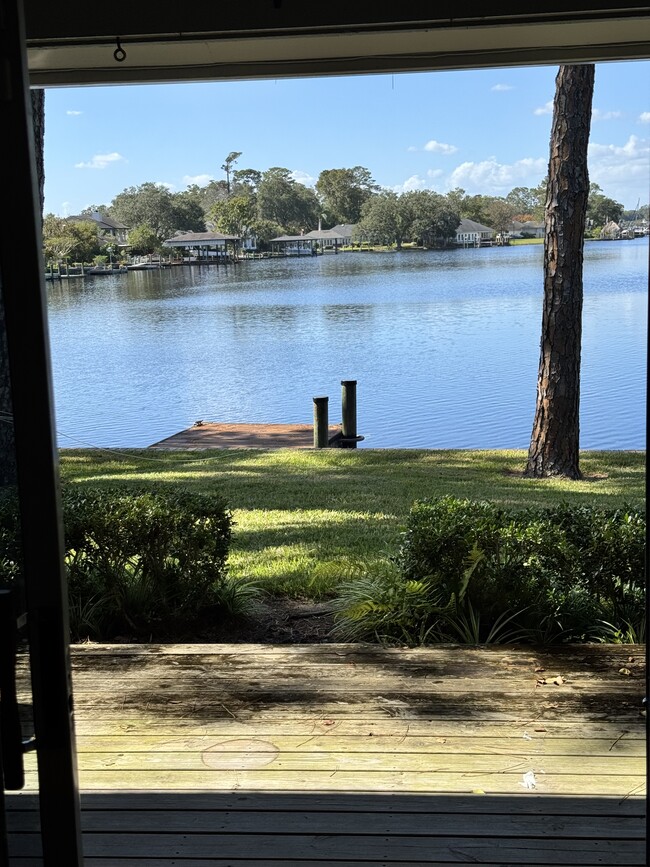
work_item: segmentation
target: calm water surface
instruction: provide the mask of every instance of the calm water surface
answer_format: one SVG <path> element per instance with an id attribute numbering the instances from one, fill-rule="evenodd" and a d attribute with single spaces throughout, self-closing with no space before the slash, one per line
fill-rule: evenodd
<path id="1" fill-rule="evenodd" d="M 144 447 L 192 425 L 195 420 L 230 422 L 312 422 L 312 396 L 330 395 L 330 422 L 340 422 L 340 380 L 358 379 L 358 426 L 366 447 L 479 448 L 527 448 L 533 419 L 541 321 L 542 247 L 533 246 L 382 254 L 341 254 L 313 258 L 246 262 L 226 269 L 187 267 L 50 283 L 48 293 L 57 425 L 60 446 Z M 587 449 L 636 449 L 645 447 L 645 398 L 648 238 L 621 242 L 591 242 L 586 245 L 582 377 L 581 446 Z"/>

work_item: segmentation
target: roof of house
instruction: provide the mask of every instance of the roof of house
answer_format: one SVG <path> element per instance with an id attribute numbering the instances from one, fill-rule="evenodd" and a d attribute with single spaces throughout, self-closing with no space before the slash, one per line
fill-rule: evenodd
<path id="1" fill-rule="evenodd" d="M 300 241 L 305 240 L 309 241 L 313 240 L 313 236 L 301 235 L 284 235 L 269 239 L 273 242 L 285 242 Z"/>
<path id="2" fill-rule="evenodd" d="M 127 230 L 129 227 L 119 223 L 106 215 L 101 214 L 97 212 L 93 212 L 92 214 L 85 214 L 72 216 L 67 219 L 73 221 L 82 221 L 80 220 L 92 221 L 96 223 L 100 229 Z"/>
<path id="3" fill-rule="evenodd" d="M 493 233 L 496 230 L 472 220 L 466 218 L 462 218 L 456 230 L 456 233 L 487 232 Z"/>
<path id="4" fill-rule="evenodd" d="M 163 246 L 176 246 L 180 247 L 191 246 L 209 246 L 216 243 L 230 240 L 235 241 L 241 240 L 240 236 L 228 235 L 217 232 L 207 232 L 195 233 L 192 232 L 188 233 L 178 233 L 172 238 L 163 241 Z"/>

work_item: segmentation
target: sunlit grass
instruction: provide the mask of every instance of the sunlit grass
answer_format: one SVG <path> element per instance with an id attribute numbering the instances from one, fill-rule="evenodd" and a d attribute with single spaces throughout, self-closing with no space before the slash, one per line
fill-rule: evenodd
<path id="1" fill-rule="evenodd" d="M 415 499 L 446 494 L 474 499 L 490 499 L 511 507 L 542 506 L 564 501 L 614 507 L 627 503 L 638 505 L 644 502 L 645 452 L 585 452 L 581 460 L 585 481 L 525 480 L 520 476 L 525 460 L 524 451 L 404 450 L 232 450 L 190 452 L 62 450 L 61 469 L 63 480 L 74 483 L 137 486 L 152 483 L 220 493 L 232 507 L 235 524 L 230 566 L 232 576 L 258 580 L 272 593 L 321 598 L 332 593 L 353 563 L 378 563 L 396 550 L 410 508 Z"/>

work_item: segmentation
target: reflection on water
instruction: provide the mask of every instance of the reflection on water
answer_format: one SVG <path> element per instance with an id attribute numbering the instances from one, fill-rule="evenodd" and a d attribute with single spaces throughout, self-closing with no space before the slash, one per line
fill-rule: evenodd
<path id="1" fill-rule="evenodd" d="M 61 445 L 145 446 L 191 425 L 197 419 L 229 422 L 312 422 L 312 396 L 330 394 L 330 419 L 336 423 L 341 379 L 358 379 L 359 432 L 366 436 L 364 447 L 527 447 L 534 409 L 542 301 L 542 248 L 534 245 L 505 248 L 378 254 L 370 253 L 247 262 L 226 268 L 184 267 L 48 283 L 48 290 L 57 420 Z M 583 448 L 643 448 L 645 444 L 645 377 L 648 240 L 586 244 L 581 433 Z"/>

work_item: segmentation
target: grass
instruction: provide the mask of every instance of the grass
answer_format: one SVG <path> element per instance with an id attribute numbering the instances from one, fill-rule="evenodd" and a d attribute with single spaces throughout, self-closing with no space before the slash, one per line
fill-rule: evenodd
<path id="1" fill-rule="evenodd" d="M 326 599 L 361 560 L 372 567 L 397 550 L 408 512 L 415 499 L 446 494 L 475 499 L 489 499 L 510 507 L 543 506 L 561 502 L 594 504 L 606 508 L 644 503 L 645 452 L 585 452 L 580 461 L 585 480 L 576 483 L 564 480 L 526 480 L 520 474 L 526 460 L 524 451 L 408 450 L 234 450 L 179 452 L 68 450 L 61 451 L 61 476 L 68 483 L 136 486 L 153 483 L 221 493 L 233 511 L 235 526 L 229 565 L 232 577 L 259 580 L 271 594 Z"/>

